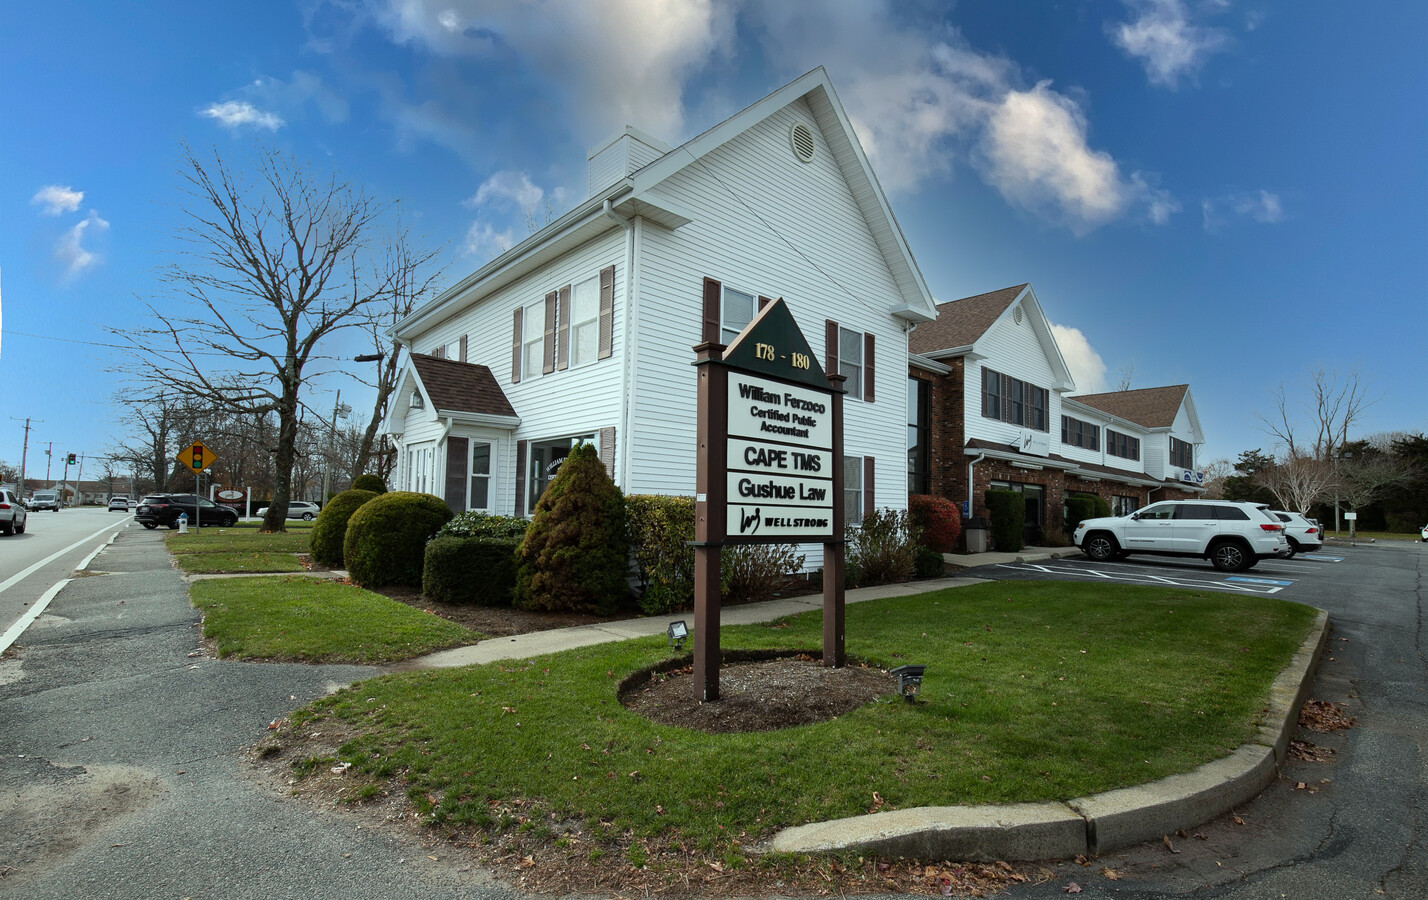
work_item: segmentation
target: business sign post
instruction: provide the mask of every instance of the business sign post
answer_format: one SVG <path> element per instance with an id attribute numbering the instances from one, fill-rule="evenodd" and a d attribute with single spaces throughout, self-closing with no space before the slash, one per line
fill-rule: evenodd
<path id="1" fill-rule="evenodd" d="M 782 299 L 770 302 L 728 347 L 710 341 L 694 347 L 698 372 L 698 456 L 696 484 L 694 680 L 698 700 L 719 700 L 721 569 L 722 547 L 733 544 L 822 542 L 824 549 L 823 603 L 824 607 L 823 664 L 830 667 L 844 666 L 844 561 L 841 462 L 843 454 L 843 392 L 841 375 L 826 376 Z"/>

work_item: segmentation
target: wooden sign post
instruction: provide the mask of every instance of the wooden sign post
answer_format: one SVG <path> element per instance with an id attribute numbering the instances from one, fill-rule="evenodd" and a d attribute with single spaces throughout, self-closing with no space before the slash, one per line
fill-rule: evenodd
<path id="1" fill-rule="evenodd" d="M 707 342 L 694 347 L 698 372 L 698 458 L 696 476 L 694 680 L 698 700 L 719 700 L 721 572 L 722 549 L 729 544 L 822 542 L 824 549 L 823 599 L 824 603 L 823 665 L 835 668 L 845 664 L 844 559 L 841 465 L 843 453 L 843 375 L 826 376 L 782 299 L 770 302 L 728 346 Z"/>

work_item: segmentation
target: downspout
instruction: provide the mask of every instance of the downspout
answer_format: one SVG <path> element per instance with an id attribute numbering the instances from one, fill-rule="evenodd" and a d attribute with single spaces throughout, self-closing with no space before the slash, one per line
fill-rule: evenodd
<path id="1" fill-rule="evenodd" d="M 616 455 L 619 488 L 628 491 L 630 482 L 630 453 L 635 393 L 633 338 L 636 300 L 638 295 L 635 262 L 636 252 L 637 220 L 614 212 L 612 200 L 606 198 L 602 207 L 602 214 L 625 229 L 626 240 L 625 269 L 625 297 L 624 334 L 622 352 L 624 357 L 620 423 L 616 436 Z"/>
<path id="2" fill-rule="evenodd" d="M 983 451 L 978 457 L 968 463 L 968 518 L 972 518 L 974 507 L 973 503 L 974 495 L 974 489 L 973 470 L 975 465 L 983 461 L 986 457 L 986 451 Z"/>

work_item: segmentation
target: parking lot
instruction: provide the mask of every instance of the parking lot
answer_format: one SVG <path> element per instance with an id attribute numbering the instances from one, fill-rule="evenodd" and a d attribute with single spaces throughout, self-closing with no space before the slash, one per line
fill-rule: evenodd
<path id="1" fill-rule="evenodd" d="M 970 568 L 961 574 L 995 580 L 1066 580 L 1175 587 L 1254 594 L 1287 594 L 1288 598 L 1313 603 L 1317 587 L 1336 580 L 1331 573 L 1334 569 L 1352 561 L 1366 561 L 1381 549 L 1371 545 L 1329 546 L 1318 552 L 1298 555 L 1291 559 L 1264 560 L 1247 572 L 1227 573 L 1216 570 L 1208 560 L 1142 555 L 1115 562 L 1095 562 L 1068 547 L 1065 558 L 1027 562 L 1008 562 Z"/>

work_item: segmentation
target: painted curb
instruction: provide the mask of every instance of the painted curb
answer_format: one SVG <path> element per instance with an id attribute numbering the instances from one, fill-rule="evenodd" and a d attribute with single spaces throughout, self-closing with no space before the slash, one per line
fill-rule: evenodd
<path id="1" fill-rule="evenodd" d="M 1291 736 L 1326 645 L 1329 630 L 1328 613 L 1320 610 L 1307 638 L 1272 684 L 1258 738 L 1237 748 L 1230 755 L 1189 772 L 1150 783 L 1057 803 L 964 807 L 927 807 L 852 817 L 784 829 L 763 845 L 749 849 L 761 852 L 815 853 L 857 849 L 920 859 L 1028 861 L 1098 855 L 1203 824 L 1254 798 L 1278 776 Z"/>

